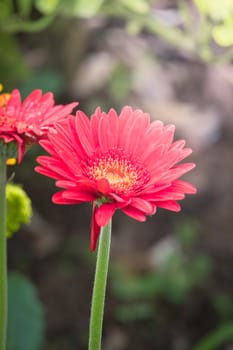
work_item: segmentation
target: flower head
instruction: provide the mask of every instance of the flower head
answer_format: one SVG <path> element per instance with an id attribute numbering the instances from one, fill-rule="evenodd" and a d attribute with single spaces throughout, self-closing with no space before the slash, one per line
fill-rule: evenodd
<path id="1" fill-rule="evenodd" d="M 58 121 L 62 120 L 70 114 L 77 103 L 71 103 L 67 105 L 54 105 L 54 99 L 53 94 L 49 92 L 43 95 L 41 90 L 35 90 L 22 102 L 19 90 L 15 89 L 10 93 L 2 93 L 0 96 L 0 139 L 2 140 L 1 145 L 5 145 L 11 143 L 15 143 L 16 145 L 18 162 L 20 163 L 25 152 L 26 146 L 32 144 L 45 137 L 49 131 L 53 130 L 53 124 Z M 14 155 L 9 154 L 9 158 L 13 157 Z"/>
<path id="2" fill-rule="evenodd" d="M 186 194 L 194 194 L 196 191 L 195 187 L 179 178 L 194 167 L 194 163 L 177 164 L 192 152 L 190 148 L 184 148 L 185 140 L 173 142 L 175 127 L 171 125 L 164 126 L 161 121 L 150 122 L 150 116 L 140 110 L 134 110 L 125 106 L 119 116 L 112 108 L 108 113 L 104 113 L 98 108 L 89 120 L 83 112 L 78 111 L 75 117 L 71 117 L 62 123 L 56 125 L 57 132 L 48 136 L 48 140 L 43 140 L 39 142 L 50 155 L 38 157 L 39 166 L 35 167 L 37 171 L 56 180 L 56 185 L 64 189 L 53 195 L 53 202 L 60 204 L 78 204 L 84 202 L 93 202 L 93 212 L 91 236 L 91 250 L 95 249 L 97 240 L 100 232 L 100 227 L 105 226 L 113 215 L 116 209 L 119 209 L 127 215 L 139 221 L 145 221 L 147 215 L 155 214 L 157 206 L 163 208 L 174 211 L 180 211 L 180 206 L 177 201 L 183 199 Z"/>

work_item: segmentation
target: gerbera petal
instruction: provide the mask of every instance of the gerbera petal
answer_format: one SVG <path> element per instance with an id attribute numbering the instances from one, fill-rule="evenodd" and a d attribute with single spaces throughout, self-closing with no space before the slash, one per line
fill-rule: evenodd
<path id="1" fill-rule="evenodd" d="M 42 91 L 40 89 L 36 89 L 27 96 L 22 105 L 22 112 L 28 111 L 29 110 L 37 104 L 41 98 L 42 94 Z"/>
<path id="2" fill-rule="evenodd" d="M 124 150 L 124 145 L 127 137 L 128 135 L 128 131 L 133 122 L 135 115 L 133 112 L 132 108 L 128 106 L 127 106 L 122 109 L 122 110 L 119 117 L 119 147 L 122 147 Z"/>
<path id="3" fill-rule="evenodd" d="M 136 155 L 139 150 L 143 150 L 144 139 L 145 131 L 149 124 L 149 115 L 147 114 L 140 113 L 139 115 L 135 117 L 128 131 L 128 134 L 125 140 L 124 149 L 129 152 L 135 153 Z"/>
<path id="4" fill-rule="evenodd" d="M 103 116 L 99 119 L 98 128 L 98 142 L 102 151 L 105 152 L 112 148 L 117 147 L 118 143 L 119 125 L 118 117 L 117 116 L 115 110 L 111 109 L 108 114 L 109 115 Z"/>
<path id="5" fill-rule="evenodd" d="M 144 213 L 148 215 L 152 215 L 154 212 L 154 207 L 150 202 L 146 200 L 141 198 L 135 197 L 134 199 L 133 197 L 130 203 L 130 207 L 131 206 L 138 209 Z"/>
<path id="6" fill-rule="evenodd" d="M 144 213 L 134 207 L 128 206 L 126 207 L 125 207 L 121 209 L 123 213 L 124 213 L 132 218 L 137 220 L 138 221 L 142 222 L 146 221 L 146 217 Z"/>
<path id="7" fill-rule="evenodd" d="M 100 178 L 102 179 L 97 180 L 96 187 L 97 185 L 97 191 L 105 195 L 106 194 L 108 194 L 110 192 L 111 188 L 108 180 L 104 178 Z"/>
<path id="8" fill-rule="evenodd" d="M 63 193 L 63 198 L 69 200 L 77 201 L 78 203 L 83 202 L 89 202 L 95 200 L 96 198 L 97 197 L 92 194 L 87 192 L 83 192 L 76 190 L 65 190 Z"/>
<path id="9" fill-rule="evenodd" d="M 196 194 L 197 190 L 193 185 L 188 182 L 181 180 L 177 180 L 173 182 L 172 186 L 172 190 L 175 191 L 182 193 L 191 194 Z"/>
<path id="10" fill-rule="evenodd" d="M 44 126 L 50 125 L 55 122 L 60 121 L 64 118 L 71 115 L 72 110 L 79 104 L 77 103 L 71 103 L 65 106 L 58 106 L 54 107 L 48 112 L 46 112 L 46 118 L 42 121 L 41 125 Z"/>
<path id="11" fill-rule="evenodd" d="M 62 191 L 55 193 L 52 197 L 52 202 L 56 204 L 78 204 L 76 200 L 66 199 L 63 195 L 64 191 Z"/>
<path id="12" fill-rule="evenodd" d="M 178 212 L 182 209 L 181 208 L 180 204 L 175 201 L 163 201 L 156 203 L 157 206 L 161 208 L 176 212 Z"/>
<path id="13" fill-rule="evenodd" d="M 194 168 L 196 165 L 193 163 L 184 163 L 186 164 L 181 164 L 169 170 L 162 176 L 163 182 L 171 182 L 175 180 L 183 175 Z"/>
<path id="14" fill-rule="evenodd" d="M 93 145 L 95 149 L 99 147 L 99 135 L 98 137 L 99 131 L 99 122 L 101 118 L 102 115 L 100 107 L 97 107 L 93 115 L 91 117 L 90 122 L 91 132 L 91 136 L 93 140 Z"/>
<path id="15" fill-rule="evenodd" d="M 105 203 L 96 208 L 95 213 L 95 219 L 97 224 L 102 227 L 102 226 L 106 226 L 113 215 L 115 211 L 116 207 L 117 206 L 113 203 Z"/>
<path id="16" fill-rule="evenodd" d="M 6 112 L 6 114 L 10 116 L 16 114 L 17 116 L 20 110 L 21 102 L 21 96 L 19 90 L 15 89 L 15 91 L 14 89 L 10 95 L 10 98 L 7 103 L 5 108 Z"/>
<path id="17" fill-rule="evenodd" d="M 171 124 L 166 126 L 165 125 L 163 132 L 163 133 L 160 139 L 160 143 L 166 145 L 167 150 L 168 149 L 173 140 L 175 130 L 175 126 Z"/>
<path id="18" fill-rule="evenodd" d="M 87 156 L 91 156 L 93 152 L 93 144 L 91 136 L 90 123 L 90 122 L 86 115 L 81 111 L 77 111 L 76 116 L 76 127 L 78 134 L 79 139 L 82 146 Z"/>
<path id="19" fill-rule="evenodd" d="M 96 205 L 94 202 L 92 211 L 91 228 L 91 239 L 90 250 L 93 251 L 96 249 L 97 240 L 98 240 L 100 233 L 101 228 L 97 223 L 95 219 Z"/>

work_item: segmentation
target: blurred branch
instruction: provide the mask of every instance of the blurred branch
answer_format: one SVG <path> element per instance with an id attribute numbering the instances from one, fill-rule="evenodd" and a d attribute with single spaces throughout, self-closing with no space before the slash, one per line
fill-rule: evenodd
<path id="1" fill-rule="evenodd" d="M 41 19 L 34 21 L 27 21 L 23 20 L 16 16 L 12 16 L 9 21 L 5 21 L 3 26 L 1 27 L 1 31 L 2 30 L 9 33 L 22 32 L 34 32 L 41 31 L 47 27 L 53 20 L 54 19 L 56 14 L 54 12 L 54 14 L 42 17 Z"/>
<path id="2" fill-rule="evenodd" d="M 132 21 L 136 21 L 141 28 L 145 28 L 149 29 L 152 33 L 156 34 L 174 46 L 176 46 L 189 51 L 194 52 L 196 48 L 194 43 L 191 39 L 189 35 L 187 35 L 183 32 L 173 26 L 171 27 L 164 25 L 157 20 L 151 13 L 145 14 L 138 14 L 123 8 L 120 6 L 111 6 L 111 4 L 105 4 L 102 8 L 102 13 L 105 15 L 115 17 L 122 17 L 128 20 Z"/>
<path id="3" fill-rule="evenodd" d="M 183 29 L 178 28 L 177 26 L 164 23 L 158 19 L 150 10 L 146 11 L 133 11 L 133 10 L 123 6 L 121 2 L 114 1 L 103 4 L 101 11 L 102 15 L 114 17 L 123 18 L 128 21 L 128 27 L 133 33 L 138 32 L 145 28 L 149 30 L 152 33 L 163 39 L 168 43 L 177 48 L 188 52 L 194 56 L 198 57 L 202 62 L 209 63 L 215 62 L 220 63 L 226 63 L 231 61 L 233 57 L 233 53 L 231 49 L 221 55 L 216 54 L 211 46 L 213 31 L 213 23 L 209 20 L 207 15 L 203 12 L 198 13 L 199 18 L 198 23 L 192 16 L 192 10 L 185 1 L 181 0 L 178 3 L 178 11 L 181 18 L 181 24 Z M 195 24 L 196 26 L 196 34 L 195 31 Z"/>

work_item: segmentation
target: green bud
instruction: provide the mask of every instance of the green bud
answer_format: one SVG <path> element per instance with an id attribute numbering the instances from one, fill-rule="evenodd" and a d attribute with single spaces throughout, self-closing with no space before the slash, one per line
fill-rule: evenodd
<path id="1" fill-rule="evenodd" d="M 7 209 L 7 231 L 6 233 L 7 237 L 11 237 L 14 233 L 18 231 L 20 226 L 22 223 L 27 224 L 29 223 L 31 218 L 32 214 L 31 200 L 30 199 L 25 192 L 18 184 L 8 183 L 6 187 Z"/>

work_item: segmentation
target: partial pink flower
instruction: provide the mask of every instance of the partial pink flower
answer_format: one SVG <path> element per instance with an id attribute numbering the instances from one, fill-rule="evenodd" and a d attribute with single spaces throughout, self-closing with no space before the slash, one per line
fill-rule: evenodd
<path id="1" fill-rule="evenodd" d="M 181 207 L 177 201 L 184 199 L 185 195 L 197 193 L 195 187 L 189 183 L 178 179 L 194 167 L 194 163 L 179 163 L 193 151 L 189 148 L 184 148 L 185 144 L 184 140 L 173 142 L 175 127 L 171 125 L 164 126 L 162 122 L 157 120 L 150 123 L 150 116 L 140 110 L 133 110 L 127 106 L 122 109 L 119 117 L 113 108 L 106 114 L 98 108 L 89 120 L 83 112 L 78 111 L 75 117 L 71 117 L 62 123 L 56 125 L 56 133 L 48 135 L 48 140 L 43 140 L 39 143 L 50 155 L 37 157 L 40 166 L 36 166 L 36 171 L 56 180 L 56 185 L 64 189 L 53 195 L 53 202 L 59 204 L 78 204 L 84 202 L 93 202 L 93 208 L 91 238 L 91 250 L 95 250 L 100 228 L 107 224 L 117 209 L 129 216 L 139 221 L 145 221 L 147 215 L 154 215 L 158 206 L 172 211 L 180 211 Z"/>
<path id="2" fill-rule="evenodd" d="M 18 153 L 18 163 L 20 163 L 25 152 L 26 146 L 35 143 L 40 139 L 46 137 L 47 133 L 53 130 L 54 123 L 62 120 L 69 116 L 73 109 L 79 103 L 72 103 L 65 105 L 54 105 L 54 98 L 51 92 L 46 93 L 43 95 L 41 90 L 35 90 L 31 93 L 28 96 L 24 101 L 21 101 L 21 95 L 18 89 L 14 89 L 10 94 L 6 93 L 0 94 L 0 138 L 7 144 L 13 142 L 17 143 Z"/>

